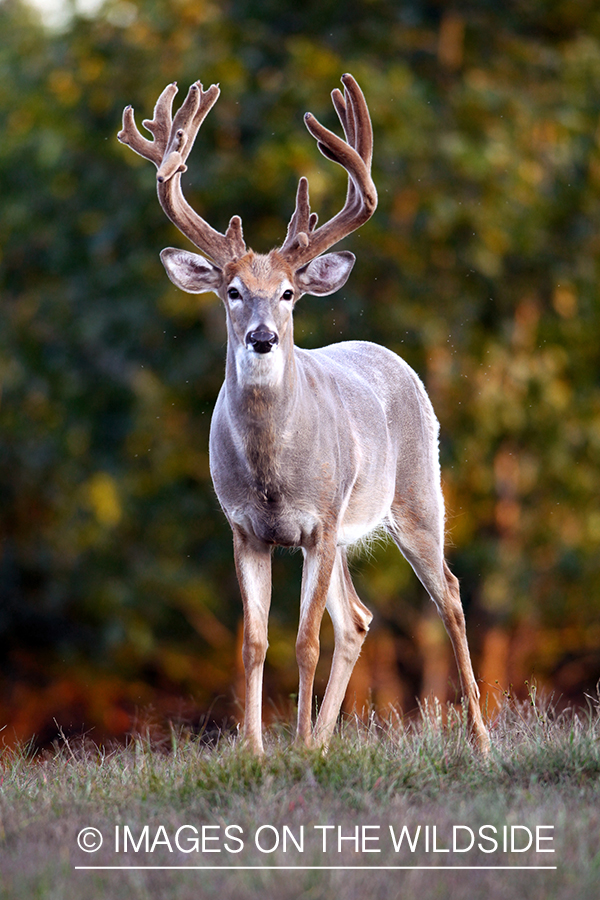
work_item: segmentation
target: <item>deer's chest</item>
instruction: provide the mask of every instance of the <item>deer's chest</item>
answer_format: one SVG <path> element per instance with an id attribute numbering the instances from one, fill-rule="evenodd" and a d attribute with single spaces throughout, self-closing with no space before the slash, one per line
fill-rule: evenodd
<path id="1" fill-rule="evenodd" d="M 247 533 L 251 534 L 264 543 L 288 547 L 298 547 L 306 545 L 309 541 L 317 525 L 317 519 L 309 513 L 293 508 L 284 502 L 263 501 L 259 499 L 242 508 L 232 509 L 229 514 L 232 521 Z"/>
<path id="2" fill-rule="evenodd" d="M 319 502 L 327 495 L 325 505 L 328 509 L 335 502 L 327 485 L 327 479 L 314 479 L 314 472 L 309 474 L 303 461 L 294 458 L 294 454 L 265 458 L 244 454 L 240 456 L 231 453 L 228 466 L 215 467 L 213 471 L 213 481 L 219 500 L 231 523 L 265 543 L 290 547 L 298 547 L 308 544 L 320 521 L 323 504 Z"/>

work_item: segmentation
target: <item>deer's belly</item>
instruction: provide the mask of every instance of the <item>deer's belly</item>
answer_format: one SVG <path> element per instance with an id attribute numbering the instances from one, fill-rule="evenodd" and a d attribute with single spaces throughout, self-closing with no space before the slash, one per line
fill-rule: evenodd
<path id="1" fill-rule="evenodd" d="M 373 504 L 370 509 L 361 510 L 362 515 L 351 516 L 347 514 L 341 521 L 338 531 L 338 544 L 348 546 L 362 542 L 374 536 L 374 532 L 380 531 L 386 519 L 389 508 L 389 502 L 383 500 Z"/>
<path id="2" fill-rule="evenodd" d="M 340 516 L 338 530 L 338 544 L 346 546 L 362 542 L 382 527 L 388 516 L 394 495 L 394 479 L 389 456 L 381 455 L 378 460 L 375 455 L 368 461 L 373 471 L 369 471 L 367 466 L 363 465 L 359 471 Z"/>

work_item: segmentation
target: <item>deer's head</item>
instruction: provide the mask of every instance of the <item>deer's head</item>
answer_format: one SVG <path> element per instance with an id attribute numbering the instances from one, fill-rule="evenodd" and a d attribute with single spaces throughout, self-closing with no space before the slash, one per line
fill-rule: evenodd
<path id="1" fill-rule="evenodd" d="M 141 136 L 135 124 L 132 107 L 125 108 L 119 140 L 156 164 L 159 201 L 168 217 L 205 255 L 169 248 L 162 251 L 161 258 L 171 281 L 191 294 L 213 291 L 223 300 L 228 316 L 228 335 L 237 359 L 263 357 L 292 343 L 292 311 L 295 303 L 304 292 L 323 297 L 337 290 L 346 282 L 355 260 L 354 254 L 345 251 L 326 254 L 327 250 L 370 218 L 376 207 L 377 195 L 370 173 L 372 154 L 372 129 L 366 101 L 354 77 L 343 75 L 344 95 L 337 89 L 332 92 L 332 99 L 345 133 L 346 141 L 325 128 L 308 112 L 305 117 L 307 128 L 316 139 L 323 155 L 344 167 L 348 174 L 348 188 L 344 208 L 335 216 L 317 229 L 317 215 L 310 210 L 307 178 L 300 178 L 295 207 L 283 245 L 264 256 L 245 248 L 240 217 L 232 217 L 225 235 L 216 231 L 189 206 L 181 191 L 181 175 L 186 169 L 185 163 L 201 124 L 219 96 L 219 88 L 213 84 L 206 92 L 198 81 L 190 87 L 186 100 L 172 119 L 172 103 L 177 90 L 175 83 L 167 86 L 156 103 L 153 119 L 142 122 L 155 139 L 150 141 Z"/>

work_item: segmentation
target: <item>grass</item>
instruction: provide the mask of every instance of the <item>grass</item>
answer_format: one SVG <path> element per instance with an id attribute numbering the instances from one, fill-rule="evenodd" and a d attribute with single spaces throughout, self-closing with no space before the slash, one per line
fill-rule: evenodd
<path id="1" fill-rule="evenodd" d="M 481 758 L 470 746 L 461 714 L 434 704 L 424 708 L 419 721 L 406 724 L 396 716 L 384 722 L 372 714 L 366 723 L 347 719 L 326 754 L 294 748 L 286 726 L 271 729 L 265 759 L 252 758 L 233 736 L 223 736 L 211 744 L 183 732 L 173 732 L 159 740 L 137 735 L 127 746 L 106 750 L 85 741 L 75 744 L 65 740 L 50 753 L 32 756 L 25 749 L 3 752 L 0 763 L 0 898 L 90 898 L 240 899 L 253 898 L 382 898 L 401 897 L 502 900 L 516 897 L 594 900 L 600 896 L 600 706 L 591 702 L 587 710 L 559 712 L 550 704 L 541 704 L 532 689 L 527 705 L 508 699 L 492 725 L 493 749 L 488 759 Z M 99 829 L 105 841 L 96 853 L 79 850 L 76 836 L 88 825 Z M 79 866 L 233 866 L 237 869 L 161 869 L 81 870 Z M 538 846 L 555 852 L 535 852 L 536 826 L 548 826 Z M 552 869 L 485 869 L 481 866 L 556 866 Z M 366 868 L 263 868 L 283 866 L 361 866 Z M 533 835 L 533 847 L 511 853 L 510 837 L 522 848 Z M 397 852 L 393 847 L 406 825 L 405 837 Z M 392 870 L 385 866 L 424 866 Z M 466 851 L 472 831 L 476 842 Z M 452 847 L 454 825 L 458 844 Z"/>

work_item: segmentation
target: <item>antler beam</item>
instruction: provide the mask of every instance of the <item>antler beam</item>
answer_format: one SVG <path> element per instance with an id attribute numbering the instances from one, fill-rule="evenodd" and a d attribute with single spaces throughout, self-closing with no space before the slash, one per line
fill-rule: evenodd
<path id="1" fill-rule="evenodd" d="M 165 213 L 178 229 L 219 266 L 244 255 L 247 251 L 243 236 L 240 216 L 233 216 L 224 235 L 209 225 L 186 201 L 181 188 L 181 174 L 187 170 L 185 162 L 190 152 L 202 122 L 219 97 L 220 91 L 218 85 L 213 85 L 205 92 L 199 80 L 191 86 L 184 102 L 173 119 L 172 114 L 173 101 L 178 89 L 176 83 L 169 84 L 161 94 L 156 104 L 152 120 L 144 120 L 142 124 L 155 137 L 152 142 L 141 135 L 136 125 L 132 106 L 126 107 L 123 114 L 123 127 L 117 138 L 143 157 L 152 161 L 157 167 L 157 190 L 159 201 Z"/>
<path id="2" fill-rule="evenodd" d="M 285 241 L 280 251 L 295 268 L 305 264 L 354 231 L 370 218 L 377 206 L 377 192 L 371 176 L 373 137 L 371 121 L 365 98 L 358 84 L 350 74 L 345 74 L 341 79 L 344 86 L 344 95 L 336 88 L 332 93 L 332 100 L 345 134 L 346 141 L 327 129 L 310 113 L 305 114 L 305 123 L 310 133 L 316 138 L 318 147 L 324 156 L 345 168 L 348 174 L 348 187 L 345 205 L 339 213 L 321 227 L 317 228 L 317 215 L 310 212 L 308 182 L 305 176 L 301 178 L 298 187 L 295 210 L 290 221 Z"/>

